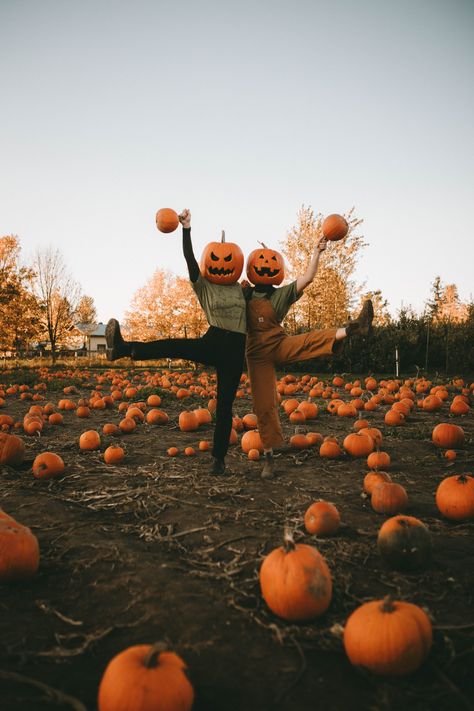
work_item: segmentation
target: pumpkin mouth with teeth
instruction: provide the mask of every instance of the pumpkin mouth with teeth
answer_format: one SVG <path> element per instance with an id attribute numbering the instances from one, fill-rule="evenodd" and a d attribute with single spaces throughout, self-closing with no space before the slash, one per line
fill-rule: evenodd
<path id="1" fill-rule="evenodd" d="M 201 270 L 202 276 L 212 283 L 221 284 L 231 284 L 236 283 L 242 272 L 244 259 L 243 254 L 239 246 L 233 243 L 226 243 L 224 230 L 222 232 L 222 241 L 209 243 L 205 248 L 201 258 Z"/>
<path id="2" fill-rule="evenodd" d="M 271 268 L 267 267 L 263 267 L 259 268 L 255 266 L 253 268 L 259 277 L 267 276 L 269 277 L 273 277 L 280 273 L 280 269 L 276 269 L 272 270 Z"/>

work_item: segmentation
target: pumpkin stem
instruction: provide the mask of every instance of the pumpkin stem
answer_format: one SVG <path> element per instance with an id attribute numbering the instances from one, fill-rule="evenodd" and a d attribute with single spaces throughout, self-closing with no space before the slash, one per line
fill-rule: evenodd
<path id="1" fill-rule="evenodd" d="M 225 232 L 223 229 L 221 232 L 221 243 L 224 243 L 225 241 Z"/>
<path id="2" fill-rule="evenodd" d="M 465 484 L 467 483 L 467 479 L 465 474 L 460 474 L 457 478 L 458 483 Z"/>
<path id="3" fill-rule="evenodd" d="M 259 245 L 260 243 L 264 249 L 267 249 L 267 247 L 263 242 L 259 241 L 258 240 Z"/>
<path id="4" fill-rule="evenodd" d="M 147 668 L 155 668 L 158 664 L 158 655 L 167 650 L 167 645 L 163 642 L 157 642 L 151 646 L 149 651 L 144 659 L 144 666 Z"/>
<path id="5" fill-rule="evenodd" d="M 295 544 L 292 533 L 289 527 L 286 525 L 284 532 L 283 544 L 284 552 L 288 553 L 295 550 Z"/>
<path id="6" fill-rule="evenodd" d="M 394 612 L 396 608 L 395 607 L 394 603 L 393 596 L 389 594 L 384 599 L 381 604 L 380 609 L 382 612 L 390 613 Z"/>

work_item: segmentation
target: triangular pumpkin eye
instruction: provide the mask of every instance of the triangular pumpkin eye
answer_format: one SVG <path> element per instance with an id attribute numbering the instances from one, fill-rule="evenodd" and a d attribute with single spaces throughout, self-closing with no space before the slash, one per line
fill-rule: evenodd
<path id="1" fill-rule="evenodd" d="M 230 262 L 232 259 L 232 253 L 227 256 L 223 258 L 225 262 Z"/>
<path id="2" fill-rule="evenodd" d="M 264 259 L 264 255 L 262 253 L 259 257 L 259 259 Z"/>
<path id="3" fill-rule="evenodd" d="M 213 261 L 219 261 L 219 257 L 217 256 L 211 251 L 210 256 Z"/>
<path id="4" fill-rule="evenodd" d="M 277 259 L 275 255 L 273 255 L 272 258 L 272 260 L 277 261 Z"/>

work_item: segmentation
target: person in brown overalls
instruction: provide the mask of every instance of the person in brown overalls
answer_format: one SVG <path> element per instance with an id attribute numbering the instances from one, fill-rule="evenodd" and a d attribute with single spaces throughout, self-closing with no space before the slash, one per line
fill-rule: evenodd
<path id="1" fill-rule="evenodd" d="M 299 299 L 305 289 L 313 280 L 316 274 L 321 253 L 326 247 L 326 240 L 322 236 L 316 244 L 312 259 L 305 274 L 286 286 L 275 289 L 275 284 L 280 284 L 284 277 L 284 261 L 279 253 L 266 248 L 252 252 L 247 261 L 247 279 L 256 286 L 245 289 L 247 304 L 247 337 L 246 354 L 248 370 L 252 388 L 253 408 L 258 420 L 258 428 L 264 447 L 265 462 L 261 474 L 262 478 L 272 478 L 274 474 L 273 448 L 282 446 L 284 439 L 278 412 L 278 397 L 276 387 L 276 366 L 288 363 L 332 355 L 347 336 L 354 334 L 366 335 L 371 327 L 373 316 L 372 301 L 366 300 L 357 318 L 344 327 L 316 330 L 289 337 L 280 324 L 292 304 Z"/>

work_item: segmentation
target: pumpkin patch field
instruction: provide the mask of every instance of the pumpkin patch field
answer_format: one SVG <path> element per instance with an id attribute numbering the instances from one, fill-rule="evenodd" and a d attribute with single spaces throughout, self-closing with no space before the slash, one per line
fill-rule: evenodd
<path id="1" fill-rule="evenodd" d="M 226 475 L 210 475 L 217 386 L 213 372 L 129 366 L 8 368 L 0 371 L 0 709 L 4 710 L 194 711 L 431 710 L 474 709 L 474 382 L 468 378 L 440 379 L 282 374 L 277 384 L 286 446 L 275 454 L 276 478 L 261 480 L 262 449 L 246 374 L 237 393 Z"/>

